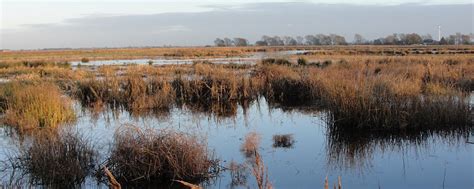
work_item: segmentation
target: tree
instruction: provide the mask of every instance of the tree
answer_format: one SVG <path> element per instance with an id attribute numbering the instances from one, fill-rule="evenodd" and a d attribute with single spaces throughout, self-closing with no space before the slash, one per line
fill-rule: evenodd
<path id="1" fill-rule="evenodd" d="M 410 34 L 406 34 L 405 36 L 405 39 L 404 44 L 410 45 L 417 44 L 421 44 L 423 40 L 422 39 L 418 34 L 414 33 Z"/>
<path id="2" fill-rule="evenodd" d="M 215 46 L 221 47 L 225 46 L 225 44 L 224 40 L 220 39 L 221 38 L 216 38 L 214 41 Z"/>
<path id="3" fill-rule="evenodd" d="M 397 43 L 398 41 L 397 35 L 395 34 L 391 35 L 388 35 L 388 36 L 384 38 L 383 43 L 384 44 L 389 45 L 393 45 Z"/>
<path id="4" fill-rule="evenodd" d="M 243 38 L 234 38 L 234 39 L 233 41 L 235 46 L 248 46 L 248 40 Z"/>
<path id="5" fill-rule="evenodd" d="M 323 34 L 318 34 L 315 36 L 317 40 L 320 43 L 317 45 L 331 45 L 332 43 L 331 37 Z"/>
<path id="6" fill-rule="evenodd" d="M 304 45 L 304 38 L 300 36 L 298 36 L 296 37 L 297 45 Z"/>
<path id="7" fill-rule="evenodd" d="M 385 44 L 385 40 L 384 42 L 385 39 L 384 38 L 380 38 L 373 41 L 374 46 L 375 45 L 381 45 Z"/>
<path id="8" fill-rule="evenodd" d="M 461 35 L 461 42 L 462 44 L 469 45 L 471 42 L 471 36 L 469 35 L 463 35 L 465 34 Z"/>
<path id="9" fill-rule="evenodd" d="M 433 44 L 434 42 L 434 41 L 431 35 L 429 34 L 428 34 L 421 36 L 422 39 L 424 44 Z"/>
<path id="10" fill-rule="evenodd" d="M 318 45 L 320 44 L 319 41 L 315 36 L 311 35 L 307 35 L 305 36 L 306 44 L 309 45 Z"/>
<path id="11" fill-rule="evenodd" d="M 295 46 L 297 45 L 297 41 L 292 37 L 288 36 L 285 36 L 283 37 L 284 45 L 289 46 Z"/>
<path id="12" fill-rule="evenodd" d="M 232 40 L 228 38 L 224 38 L 224 42 L 225 46 L 232 46 L 233 45 L 233 41 Z"/>
<path id="13" fill-rule="evenodd" d="M 339 35 L 334 34 L 330 34 L 330 40 L 331 40 L 330 44 L 335 45 L 346 45 L 347 43 L 344 37 Z"/>
<path id="14" fill-rule="evenodd" d="M 448 43 L 448 41 L 443 37 L 442 37 L 439 42 L 440 45 L 447 45 Z"/>
<path id="15" fill-rule="evenodd" d="M 366 43 L 366 41 L 363 37 L 363 36 L 359 34 L 355 34 L 354 37 L 354 44 L 358 44 L 358 45 Z"/>
<path id="16" fill-rule="evenodd" d="M 267 42 L 262 40 L 258 41 L 254 44 L 257 46 L 268 46 Z"/>

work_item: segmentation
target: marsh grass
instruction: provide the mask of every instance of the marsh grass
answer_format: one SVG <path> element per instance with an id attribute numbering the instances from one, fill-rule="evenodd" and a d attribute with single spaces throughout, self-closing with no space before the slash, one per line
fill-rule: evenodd
<path id="1" fill-rule="evenodd" d="M 258 133 L 254 132 L 250 132 L 245 136 L 244 143 L 242 144 L 240 149 L 244 156 L 248 158 L 254 157 L 256 151 L 260 150 L 258 149 L 261 141 L 261 137 Z"/>
<path id="2" fill-rule="evenodd" d="M 240 186 L 246 186 L 247 184 L 247 179 L 248 175 L 247 173 L 248 169 L 246 165 L 244 164 L 240 164 L 234 161 L 231 161 L 228 166 L 228 169 L 230 173 L 231 180 L 230 187 L 233 188 Z"/>
<path id="3" fill-rule="evenodd" d="M 415 127 L 436 127 L 446 125 L 459 125 L 472 123 L 469 113 L 472 109 L 468 103 L 468 94 L 474 80 L 474 67 L 470 58 L 455 58 L 456 64 L 445 63 L 449 58 L 438 60 L 408 57 L 401 59 L 392 57 L 365 59 L 343 57 L 324 67 L 299 66 L 295 65 L 261 64 L 246 68 L 237 68 L 208 63 L 198 63 L 191 65 L 166 67 L 132 66 L 124 70 L 106 67 L 98 69 L 105 78 L 85 79 L 79 81 L 75 95 L 84 105 L 102 102 L 112 107 L 119 107 L 138 112 L 148 110 L 168 110 L 176 105 L 180 107 L 186 106 L 194 110 L 225 116 L 235 115 L 238 105 L 250 104 L 263 96 L 271 106 L 289 107 L 294 106 L 317 106 L 330 112 L 328 122 L 333 125 L 344 125 L 357 128 L 368 127 L 375 129 L 403 129 Z"/>
<path id="4" fill-rule="evenodd" d="M 139 186 L 149 185 L 153 183 L 166 183 L 175 180 L 180 180 L 188 182 L 197 183 L 212 178 L 218 171 L 218 162 L 213 158 L 206 145 L 199 137 L 177 132 L 165 130 L 156 130 L 139 128 L 134 126 L 123 126 L 116 131 L 110 156 L 107 162 L 107 166 L 116 178 L 122 185 Z"/>
<path id="5" fill-rule="evenodd" d="M 6 124 L 14 127 L 20 131 L 25 131 L 37 128 L 56 128 L 62 124 L 71 123 L 76 118 L 69 99 L 61 94 L 61 92 L 55 84 L 39 82 L 41 83 L 27 83 L 13 82 L 2 85 L 0 89 L 0 93 L 2 101 L 2 109 L 5 114 L 3 121 Z"/>
<path id="6" fill-rule="evenodd" d="M 40 185 L 57 188 L 69 187 L 76 187 L 83 183 L 86 177 L 90 175 L 96 164 L 97 153 L 93 148 L 91 143 L 76 133 L 71 131 L 62 130 L 58 132 L 43 131 L 34 133 L 31 141 L 26 143 L 20 147 L 20 152 L 17 158 L 20 169 L 31 179 L 31 183 L 35 185 Z"/>
<path id="7" fill-rule="evenodd" d="M 291 134 L 286 134 L 282 135 L 274 135 L 273 138 L 273 147 L 276 148 L 293 148 L 294 146 L 295 141 L 293 135 Z"/>

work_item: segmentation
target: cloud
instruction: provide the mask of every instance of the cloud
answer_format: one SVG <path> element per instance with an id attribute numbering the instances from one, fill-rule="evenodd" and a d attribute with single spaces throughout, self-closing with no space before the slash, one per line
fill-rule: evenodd
<path id="1" fill-rule="evenodd" d="M 407 5 L 385 6 L 363 5 L 337 5 L 294 2 L 292 3 L 266 3 L 248 4 L 244 6 L 200 12 L 150 14 L 136 15 L 91 15 L 79 18 L 69 19 L 57 24 L 35 25 L 30 25 L 14 32 L 2 32 L 1 48 L 16 49 L 77 47 L 118 47 L 123 46 L 202 45 L 211 44 L 216 37 L 243 37 L 253 41 L 257 40 L 263 35 L 288 35 L 292 36 L 321 33 L 334 33 L 344 35 L 350 39 L 357 32 L 370 39 L 393 33 L 401 33 L 416 32 L 422 34 L 429 33 L 436 37 L 437 25 L 442 25 L 444 34 L 458 32 L 468 33 L 472 32 L 472 4 L 454 5 Z"/>

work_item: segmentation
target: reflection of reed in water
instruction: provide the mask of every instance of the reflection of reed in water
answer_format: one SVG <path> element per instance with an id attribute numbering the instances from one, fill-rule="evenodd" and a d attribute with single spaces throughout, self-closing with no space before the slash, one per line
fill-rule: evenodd
<path id="1" fill-rule="evenodd" d="M 398 151 L 405 151 L 409 148 L 415 148 L 419 151 L 424 149 L 429 150 L 433 137 L 438 137 L 442 138 L 442 142 L 452 146 L 457 146 L 465 144 L 465 140 L 467 139 L 470 126 L 462 126 L 431 129 L 402 130 L 380 131 L 376 131 L 364 129 L 351 129 L 335 126 L 330 126 L 327 130 L 327 142 L 326 146 L 328 166 L 343 169 L 356 169 L 362 171 L 370 165 L 377 150 L 382 152 L 395 150 Z"/>
<path id="2" fill-rule="evenodd" d="M 247 134 L 244 142 L 241 147 L 241 151 L 247 160 L 247 164 L 251 167 L 252 173 L 256 180 L 259 189 L 269 189 L 273 188 L 271 183 L 269 180 L 268 169 L 265 165 L 261 156 L 258 149 L 259 149 L 260 141 L 261 138 L 259 134 L 254 132 L 251 132 Z"/>
<path id="3" fill-rule="evenodd" d="M 247 184 L 247 178 L 248 174 L 247 173 L 248 171 L 246 166 L 244 165 L 246 164 L 240 164 L 234 161 L 231 161 L 228 168 L 230 172 L 231 179 L 230 188 L 234 188 L 240 186 L 246 186 Z"/>

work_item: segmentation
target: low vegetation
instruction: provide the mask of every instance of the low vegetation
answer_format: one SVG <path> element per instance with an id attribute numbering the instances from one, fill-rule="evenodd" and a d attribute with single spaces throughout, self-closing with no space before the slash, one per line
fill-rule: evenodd
<path id="1" fill-rule="evenodd" d="M 125 126 L 116 131 L 112 150 L 107 162 L 107 166 L 120 183 L 124 185 L 136 186 L 170 182 L 173 180 L 181 180 L 194 183 L 209 179 L 218 171 L 218 164 L 217 160 L 213 159 L 211 154 L 207 148 L 206 143 L 195 136 L 166 130 L 156 130 L 139 128 L 134 126 Z"/>
<path id="2" fill-rule="evenodd" d="M 41 82 L 37 83 L 27 83 L 13 82 L 11 83 L 3 84 L 0 88 L 0 98 L 2 102 L 2 106 L 1 108 L 4 114 L 2 121 L 6 124 L 14 127 L 20 131 L 25 131 L 38 128 L 55 128 L 62 124 L 70 123 L 75 120 L 75 114 L 69 99 L 63 96 L 61 92 L 55 84 Z"/>
<path id="3" fill-rule="evenodd" d="M 31 142 L 22 147 L 18 157 L 18 164 L 21 171 L 26 173 L 31 179 L 33 184 L 37 184 L 47 186 L 58 188 L 65 188 L 77 187 L 84 181 L 86 177 L 92 173 L 96 163 L 97 152 L 93 150 L 93 148 L 89 141 L 86 140 L 76 133 L 70 131 L 54 132 L 41 131 L 35 134 Z"/>

